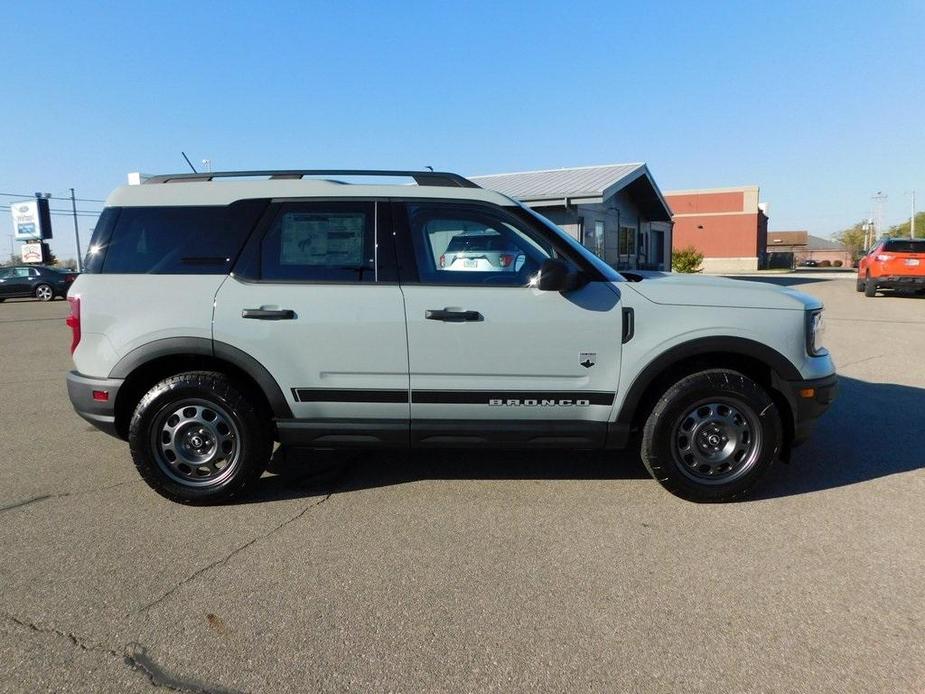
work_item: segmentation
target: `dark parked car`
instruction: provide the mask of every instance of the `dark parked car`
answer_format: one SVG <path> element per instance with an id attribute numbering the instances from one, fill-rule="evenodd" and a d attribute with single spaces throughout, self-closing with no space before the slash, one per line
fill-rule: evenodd
<path id="1" fill-rule="evenodd" d="M 804 267 L 815 267 L 819 266 L 818 260 L 810 259 L 805 259 L 799 263 L 799 266 Z"/>
<path id="2" fill-rule="evenodd" d="M 77 277 L 77 272 L 63 272 L 43 266 L 14 266 L 0 268 L 0 303 L 8 298 L 19 297 L 34 297 L 42 301 L 51 301 L 57 296 L 64 298 L 70 286 Z"/>

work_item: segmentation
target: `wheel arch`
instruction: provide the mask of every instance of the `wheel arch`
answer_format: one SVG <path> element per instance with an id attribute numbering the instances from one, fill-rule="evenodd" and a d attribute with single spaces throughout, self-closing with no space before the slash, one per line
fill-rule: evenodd
<path id="1" fill-rule="evenodd" d="M 718 336 L 697 339 L 674 346 L 654 359 L 642 369 L 628 389 L 616 419 L 616 429 L 631 433 L 640 430 L 659 397 L 669 387 L 685 376 L 707 368 L 728 368 L 740 371 L 766 388 L 781 412 L 787 445 L 792 440 L 795 426 L 794 408 L 780 385 L 781 381 L 800 380 L 802 376 L 797 368 L 783 355 L 771 347 L 747 338 Z"/>
<path id="2" fill-rule="evenodd" d="M 122 438 L 127 436 L 129 422 L 135 406 L 146 391 L 158 381 L 175 374 L 192 370 L 208 370 L 221 372 L 233 378 L 244 387 L 269 417 L 292 418 L 293 414 L 280 386 L 266 368 L 250 355 L 228 344 L 198 337 L 173 337 L 153 341 L 134 349 L 117 362 L 108 378 L 125 380 L 119 390 L 114 407 L 116 431 Z"/>

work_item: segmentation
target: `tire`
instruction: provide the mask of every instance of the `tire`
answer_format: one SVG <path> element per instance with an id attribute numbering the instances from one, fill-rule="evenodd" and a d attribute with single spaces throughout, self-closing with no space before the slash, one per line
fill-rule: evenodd
<path id="1" fill-rule="evenodd" d="M 859 292 L 864 292 L 865 290 L 865 281 L 859 278 L 856 281 L 856 291 Z"/>
<path id="2" fill-rule="evenodd" d="M 52 301 L 54 298 L 54 291 L 50 285 L 42 283 L 35 287 L 34 296 L 39 300 L 45 302 Z"/>
<path id="3" fill-rule="evenodd" d="M 877 286 L 875 281 L 871 279 L 869 275 L 868 275 L 866 280 L 864 289 L 864 293 L 866 297 L 875 297 L 877 292 Z"/>
<path id="4" fill-rule="evenodd" d="M 780 413 L 768 393 L 756 382 L 739 372 L 721 369 L 711 369 L 692 374 L 678 381 L 661 396 L 644 424 L 640 456 L 650 474 L 671 493 L 688 500 L 698 502 L 726 502 L 745 497 L 773 465 L 781 450 L 783 437 Z"/>
<path id="5" fill-rule="evenodd" d="M 159 382 L 146 393 L 136 407 L 130 422 L 128 439 L 133 460 L 142 478 L 157 493 L 175 502 L 190 504 L 208 504 L 225 502 L 245 492 L 257 481 L 270 459 L 273 443 L 270 419 L 259 412 L 237 386 L 226 376 L 216 372 L 199 371 L 178 374 Z"/>

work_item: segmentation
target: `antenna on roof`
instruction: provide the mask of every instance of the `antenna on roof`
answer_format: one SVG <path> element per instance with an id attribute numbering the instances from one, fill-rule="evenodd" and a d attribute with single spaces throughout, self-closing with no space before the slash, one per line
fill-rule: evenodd
<path id="1" fill-rule="evenodd" d="M 185 152 L 181 151 L 181 154 L 194 173 L 198 173 L 197 171 L 185 153 Z"/>
<path id="2" fill-rule="evenodd" d="M 434 168 L 432 166 L 428 165 L 427 165 L 423 168 L 425 168 L 432 172 L 434 171 Z"/>

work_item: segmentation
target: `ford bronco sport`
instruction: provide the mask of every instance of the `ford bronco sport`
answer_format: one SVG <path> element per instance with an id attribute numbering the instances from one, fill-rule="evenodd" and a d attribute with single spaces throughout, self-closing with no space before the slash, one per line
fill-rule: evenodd
<path id="1" fill-rule="evenodd" d="M 809 295 L 760 283 L 690 276 L 618 273 L 545 218 L 518 202 L 454 174 L 434 172 L 278 171 L 166 175 L 114 190 L 95 229 L 83 272 L 69 291 L 74 369 L 66 379 L 75 411 L 102 430 L 127 440 L 137 469 L 154 491 L 184 504 L 218 502 L 243 492 L 262 474 L 275 442 L 307 449 L 444 447 L 614 449 L 637 446 L 651 475 L 674 494 L 696 501 L 728 501 L 748 493 L 776 460 L 785 459 L 833 399 L 837 382 L 831 357 L 821 344 L 821 303 Z M 509 256 L 457 271 L 454 246 L 476 233 Z M 418 185 L 342 182 L 359 175 L 412 178 Z"/>

